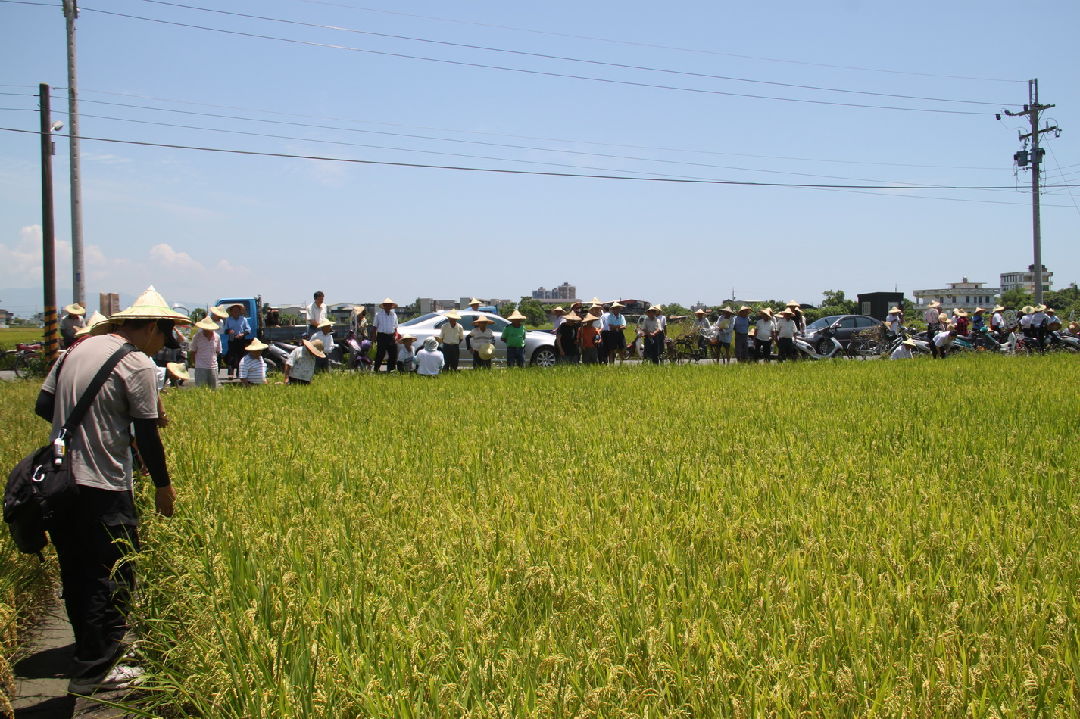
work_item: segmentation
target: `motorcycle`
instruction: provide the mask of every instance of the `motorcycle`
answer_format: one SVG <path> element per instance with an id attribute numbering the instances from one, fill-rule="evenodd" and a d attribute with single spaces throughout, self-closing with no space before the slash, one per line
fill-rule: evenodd
<path id="1" fill-rule="evenodd" d="M 812 345 L 804 339 L 799 337 L 794 337 L 794 344 L 797 351 L 807 358 L 816 360 L 838 358 L 842 357 L 844 353 L 843 347 L 836 337 L 837 324 L 833 324 L 817 332 Z"/>
<path id="2" fill-rule="evenodd" d="M 346 365 L 348 369 L 366 371 L 372 369 L 373 365 L 373 361 L 368 354 L 372 344 L 367 338 L 359 339 L 353 330 L 350 330 L 340 345 L 349 356 Z"/>

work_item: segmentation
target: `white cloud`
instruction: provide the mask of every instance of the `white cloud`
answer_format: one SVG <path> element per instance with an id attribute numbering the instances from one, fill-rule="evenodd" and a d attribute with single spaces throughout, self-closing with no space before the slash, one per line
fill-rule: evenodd
<path id="1" fill-rule="evenodd" d="M 243 276 L 247 276 L 250 272 L 247 267 L 239 265 L 235 265 L 226 259 L 220 259 L 215 266 L 215 271 L 219 273 L 226 273 L 234 275 Z"/>
<path id="2" fill-rule="evenodd" d="M 186 252 L 176 251 L 168 243 L 161 243 L 151 247 L 149 253 L 152 260 L 167 268 L 182 271 L 188 271 L 205 272 L 205 267 Z"/>
<path id="3" fill-rule="evenodd" d="M 11 245 L 0 243 L 0 284 L 7 286 L 25 286 L 27 282 L 34 283 L 40 278 L 42 269 L 42 227 L 38 225 L 23 226 L 19 231 L 17 240 Z"/>

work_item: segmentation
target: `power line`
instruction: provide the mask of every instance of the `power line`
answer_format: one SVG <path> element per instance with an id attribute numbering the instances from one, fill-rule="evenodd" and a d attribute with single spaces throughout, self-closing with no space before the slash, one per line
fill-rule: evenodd
<path id="1" fill-rule="evenodd" d="M 364 12 L 406 17 L 438 22 L 466 25 L 555 37 L 613 44 L 635 47 L 657 49 L 775 63 L 789 64 L 839 70 L 880 73 L 916 77 L 1017 84 L 1024 84 L 1024 80 L 1008 79 L 951 74 L 940 74 L 848 65 L 841 65 L 790 59 L 759 56 L 696 48 L 690 48 L 660 44 L 540 30 L 506 25 L 463 20 L 351 5 L 323 0 L 293 0 L 298 2 L 344 8 Z"/>
<path id="2" fill-rule="evenodd" d="M 403 59 L 537 76 L 584 81 L 702 95 L 709 95 L 827 106 L 929 113 L 964 116 L 980 116 L 986 113 L 961 110 L 907 107 L 895 105 L 881 105 L 742 93 L 711 89 L 649 83 L 623 79 L 617 79 L 521 68 L 415 55 L 350 46 L 333 43 L 324 43 L 236 30 L 231 30 L 93 8 L 81 7 L 82 12 L 90 12 L 146 22 L 241 37 L 279 42 L 309 47 L 314 47 Z M 0 2 L 26 2 L 26 0 L 0 0 Z"/>
<path id="3" fill-rule="evenodd" d="M 839 159 L 728 152 L 701 149 L 619 143 L 458 129 L 433 126 L 414 126 L 401 123 L 288 113 L 272 110 L 145 95 L 137 93 L 96 90 L 82 88 L 82 93 L 93 93 L 223 109 L 265 113 L 270 115 L 338 122 L 357 122 L 388 127 L 446 132 L 544 142 L 550 142 L 673 153 L 689 153 L 720 157 L 735 157 L 848 165 L 860 165 L 925 169 L 941 169 L 1000 172 L 1003 168 L 990 166 L 957 166 L 930 164 Z M 279 121 L 263 118 L 243 117 L 162 107 L 95 100 L 83 98 L 83 102 L 135 109 L 256 122 L 285 125 L 306 128 L 339 130 L 352 132 L 414 137 L 408 133 L 384 133 L 356 128 L 342 128 L 313 123 Z M 438 138 L 453 142 L 494 146 L 514 146 L 488 142 L 451 138 Z M 574 150 L 527 147 L 544 151 L 578 153 Z M 0 95 L 36 97 L 34 93 L 14 93 L 0 92 Z M 602 153 L 586 153 L 598 156 L 609 156 Z M 709 165 L 734 169 L 745 169 L 726 166 Z M 432 139 L 425 136 L 415 136 L 424 139 Z"/>
<path id="4" fill-rule="evenodd" d="M 934 190 L 1012 190 L 1007 186 L 914 185 L 901 186 L 889 185 L 862 185 L 811 183 L 788 183 L 716 179 L 698 179 L 655 177 L 637 177 L 509 169 L 425 164 L 352 158 L 345 158 L 198 146 L 85 136 L 78 136 L 80 140 L 139 146 L 290 159 L 299 159 L 369 165 L 405 167 L 423 169 L 438 169 L 469 172 L 593 179 L 657 182 L 684 184 L 710 184 L 736 186 L 811 189 L 864 190 L 902 190 L 911 189 Z M 41 134 L 37 131 L 14 128 L 0 127 L 0 131 L 28 134 Z M 1047 185 L 1052 188 L 1080 186 L 1080 185 Z M 52 135 L 71 137 L 58 133 Z"/>
<path id="5" fill-rule="evenodd" d="M 698 72 L 581 58 L 529 51 L 496 47 L 382 32 L 266 16 L 198 6 L 166 0 L 140 0 L 145 3 L 255 20 L 397 40 L 537 58 L 541 59 L 579 63 L 626 70 L 634 70 L 680 76 L 773 86 L 822 92 L 829 92 L 918 101 L 953 103 L 1001 107 L 1001 103 L 975 100 L 920 96 L 872 91 L 820 86 Z"/>

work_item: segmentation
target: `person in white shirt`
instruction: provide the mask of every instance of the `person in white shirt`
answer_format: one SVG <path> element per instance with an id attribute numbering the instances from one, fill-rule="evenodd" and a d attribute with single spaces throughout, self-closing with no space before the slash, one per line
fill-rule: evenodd
<path id="1" fill-rule="evenodd" d="M 461 315 L 457 310 L 450 310 L 446 315 L 447 321 L 440 327 L 438 340 L 447 371 L 457 371 L 460 357 L 460 346 L 466 335 L 464 328 L 460 323 Z"/>
<path id="2" fill-rule="evenodd" d="M 1046 352 L 1049 318 L 1046 312 L 1047 307 L 1043 303 L 1034 308 L 1034 312 L 1030 314 L 1030 327 L 1032 331 L 1032 335 L 1041 352 Z"/>
<path id="3" fill-rule="evenodd" d="M 439 342 L 435 337 L 427 337 L 424 342 L 423 348 L 416 353 L 417 376 L 438 376 L 445 363 L 443 353 L 438 350 Z"/>
<path id="4" fill-rule="evenodd" d="M 394 309 L 398 305 L 388 296 L 380 305 L 380 310 L 375 313 L 374 324 L 376 335 L 376 353 L 373 372 L 378 372 L 384 358 L 387 363 L 387 372 L 393 371 L 398 352 L 396 337 L 398 325 L 398 319 Z"/>
<path id="5" fill-rule="evenodd" d="M 916 346 L 915 341 L 909 338 L 904 340 L 901 344 L 896 347 L 890 356 L 890 359 L 894 360 L 901 359 L 913 359 L 913 350 Z"/>
<path id="6" fill-rule="evenodd" d="M 736 313 L 730 307 L 724 306 L 718 310 L 719 316 L 714 326 L 716 349 L 717 347 L 716 362 L 719 363 L 722 359 L 725 364 L 729 362 L 731 358 L 731 354 L 733 337 L 733 319 Z"/>
<path id="7" fill-rule="evenodd" d="M 314 301 L 307 307 L 309 329 L 313 335 L 316 332 L 321 322 L 327 318 L 327 306 L 324 301 L 324 294 L 321 290 L 315 292 L 313 296 Z"/>
<path id="8" fill-rule="evenodd" d="M 697 335 L 699 349 L 707 358 L 708 354 L 709 341 L 712 337 L 714 331 L 713 326 L 708 317 L 705 309 L 700 308 L 694 311 L 696 319 L 693 330 Z"/>
<path id="9" fill-rule="evenodd" d="M 400 341 L 397 352 L 397 368 L 399 372 L 408 373 L 415 371 L 415 356 L 413 350 L 413 344 L 416 338 L 412 335 L 407 333 L 400 336 Z"/>
<path id="10" fill-rule="evenodd" d="M 268 346 L 256 338 L 245 347 L 246 355 L 240 360 L 238 376 L 242 385 L 261 385 L 266 383 L 266 363 L 261 354 Z"/>
<path id="11" fill-rule="evenodd" d="M 928 305 L 928 309 L 924 312 L 923 319 L 927 326 L 927 336 L 932 352 L 933 357 L 939 357 L 938 349 L 934 342 L 934 338 L 938 332 L 943 328 L 939 319 L 941 303 L 937 301 L 933 301 Z"/>
<path id="12" fill-rule="evenodd" d="M 1006 342 L 1008 333 L 1006 325 L 1006 321 L 1003 313 L 1007 310 L 1003 305 L 996 305 L 993 310 L 990 326 L 991 331 L 996 334 L 999 342 Z"/>
<path id="13" fill-rule="evenodd" d="M 211 389 L 217 389 L 219 385 L 218 376 L 218 359 L 222 348 L 220 338 L 217 332 L 221 327 L 209 317 L 205 317 L 195 324 L 196 331 L 189 345 L 189 356 L 193 358 L 195 371 L 194 376 L 196 388 L 205 386 Z"/>
<path id="14" fill-rule="evenodd" d="M 621 311 L 625 306 L 616 301 L 610 305 L 610 311 L 601 316 L 601 330 L 603 361 L 609 364 L 613 364 L 617 356 L 621 356 L 626 348 L 626 340 L 624 330 L 627 325 L 627 320 Z"/>
<path id="15" fill-rule="evenodd" d="M 466 337 L 467 346 L 472 352 L 474 369 L 482 368 L 491 369 L 494 350 L 494 335 L 491 329 L 494 320 L 484 315 L 480 315 L 473 320 L 474 327 Z"/>
<path id="16" fill-rule="evenodd" d="M 311 335 L 311 339 L 320 339 L 323 344 L 323 351 L 326 357 L 316 360 L 316 371 L 328 371 L 330 366 L 329 364 L 331 356 L 336 347 L 333 335 L 333 322 L 328 318 L 324 318 L 320 322 L 316 331 Z"/>
<path id="17" fill-rule="evenodd" d="M 787 359 L 794 360 L 798 358 L 794 342 L 794 338 L 799 332 L 798 326 L 794 318 L 795 314 L 789 307 L 779 313 L 779 318 L 776 324 L 776 333 L 779 361 Z"/>
<path id="18" fill-rule="evenodd" d="M 894 307 L 889 310 L 886 322 L 889 334 L 892 338 L 898 336 L 902 327 L 903 313 L 901 307 Z"/>
<path id="19" fill-rule="evenodd" d="M 767 307 L 759 310 L 758 315 L 758 319 L 755 324 L 755 333 L 754 340 L 758 359 L 762 359 L 768 361 L 771 357 L 771 352 L 774 330 L 774 323 L 771 309 Z"/>
<path id="20" fill-rule="evenodd" d="M 935 335 L 931 346 L 937 349 L 937 357 L 944 359 L 948 350 L 951 346 L 958 333 L 955 329 L 941 330 Z"/>
<path id="21" fill-rule="evenodd" d="M 560 305 L 550 311 L 553 316 L 552 322 L 553 324 L 553 330 L 556 334 L 559 327 L 565 319 L 565 310 Z"/>
<path id="22" fill-rule="evenodd" d="M 664 348 L 665 338 L 665 325 L 661 316 L 662 308 L 654 304 L 646 310 L 646 315 L 639 320 L 638 327 L 638 335 L 643 338 L 644 350 L 644 359 L 658 365 Z"/>

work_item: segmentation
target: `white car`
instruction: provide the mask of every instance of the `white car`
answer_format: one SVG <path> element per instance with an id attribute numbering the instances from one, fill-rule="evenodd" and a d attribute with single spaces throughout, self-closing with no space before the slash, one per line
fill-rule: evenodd
<path id="1" fill-rule="evenodd" d="M 555 335 L 547 331 L 528 330 L 526 334 L 525 347 L 525 358 L 530 365 L 541 367 L 552 367 L 556 362 Z M 415 348 L 421 348 L 426 337 L 437 336 L 442 326 L 448 321 L 446 317 L 447 310 L 419 316 L 400 324 L 398 331 L 402 334 L 408 333 L 416 337 Z M 501 340 L 501 330 L 510 324 L 506 319 L 492 313 L 461 309 L 459 322 L 463 327 L 466 334 L 473 328 L 474 319 L 479 316 L 489 317 L 493 322 L 491 329 L 495 337 L 495 358 L 497 362 L 505 363 L 506 353 L 506 346 Z M 461 346 L 460 366 L 472 366 L 472 353 L 466 350 L 466 343 L 463 339 Z"/>

